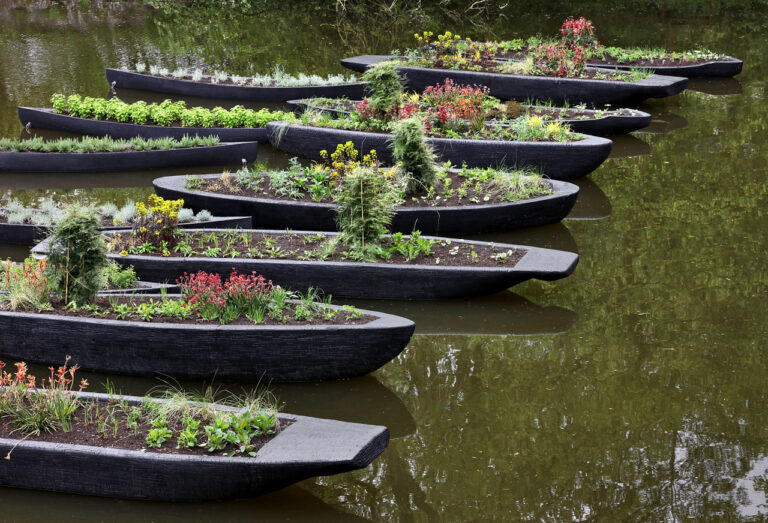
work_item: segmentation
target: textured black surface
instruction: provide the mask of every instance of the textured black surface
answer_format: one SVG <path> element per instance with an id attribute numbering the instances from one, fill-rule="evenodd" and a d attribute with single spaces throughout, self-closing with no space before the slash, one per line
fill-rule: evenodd
<path id="1" fill-rule="evenodd" d="M 231 142 L 208 146 L 162 150 L 98 153 L 48 153 L 26 152 L 0 152 L 0 171 L 25 172 L 100 172 L 153 169 L 205 165 L 240 165 L 243 158 L 250 163 L 257 158 L 257 142 Z"/>
<path id="2" fill-rule="evenodd" d="M 414 323 L 402 317 L 368 311 L 364 312 L 377 317 L 374 321 L 359 325 L 302 325 L 290 326 L 147 323 L 17 312 L 0 311 L 0 354 L 27 361 L 48 364 L 62 361 L 68 355 L 83 368 L 94 371 L 144 376 L 163 375 L 179 379 L 209 379 L 256 382 L 263 378 L 272 381 L 316 381 L 349 378 L 368 374 L 390 361 L 405 348 L 414 330 Z M 215 272 L 228 274 L 235 263 Z"/>
<path id="3" fill-rule="evenodd" d="M 0 243 L 32 245 L 44 239 L 49 233 L 52 227 L 47 226 L 24 224 L 16 224 L 0 223 Z M 224 229 L 229 228 L 242 228 L 246 229 L 252 227 L 252 218 L 249 216 L 225 216 L 221 217 L 216 217 L 206 222 L 179 223 L 179 227 L 184 228 L 200 227 L 204 226 L 208 228 Z M 110 226 L 102 230 L 114 230 L 130 228 L 123 226 Z"/>
<path id="4" fill-rule="evenodd" d="M 651 123 L 651 115 L 642 111 L 631 109 L 621 109 L 597 118 L 583 119 L 562 119 L 552 120 L 568 124 L 573 131 L 597 136 L 623 134 L 644 128 Z M 349 114 L 350 111 L 331 109 L 327 109 L 314 104 L 308 99 L 287 100 L 288 105 L 293 107 L 299 112 L 309 108 L 335 114 Z M 583 111 L 589 114 L 596 114 L 597 110 L 584 109 Z M 485 125 L 495 125 L 495 121 L 487 121 Z M 351 100 L 356 103 L 360 100 Z"/>
<path id="5" fill-rule="evenodd" d="M 421 92 L 427 87 L 439 83 L 450 77 L 455 83 L 486 85 L 489 89 L 491 95 L 504 100 L 523 100 L 532 99 L 562 104 L 566 102 L 573 104 L 585 103 L 590 104 L 618 104 L 641 101 L 648 98 L 663 98 L 683 92 L 687 84 L 687 78 L 656 75 L 634 82 L 548 77 L 413 67 L 398 66 L 398 70 L 405 76 L 408 90 Z M 343 66 L 353 68 L 366 67 L 391 57 L 383 55 L 365 55 L 341 60 Z"/>
<path id="6" fill-rule="evenodd" d="M 389 444 L 389 432 L 386 427 L 345 422 L 280 413 L 280 419 L 292 421 L 290 425 L 258 451 L 256 457 L 248 458 L 163 454 L 80 445 L 48 443 L 17 439 L 0 439 L 0 455 L 5 456 L 10 453 L 9 459 L 0 460 L 0 485 L 5 486 L 97 496 L 143 500 L 184 501 L 220 500 L 252 497 L 282 488 L 310 477 L 335 474 L 367 467 Z M 104 401 L 110 400 L 107 395 L 81 393 L 83 398 Z M 122 396 L 128 404 L 138 404 L 141 398 Z"/>
<path id="7" fill-rule="evenodd" d="M 662 66 L 643 66 L 643 69 L 648 69 L 653 71 L 657 75 L 693 78 L 705 78 L 709 77 L 714 78 L 721 78 L 732 77 L 740 73 L 743 67 L 743 61 L 732 57 L 727 57 L 727 59 L 688 65 Z M 630 70 L 633 66 L 602 65 L 598 64 L 591 64 L 589 66 L 610 69 Z"/>
<path id="8" fill-rule="evenodd" d="M 427 138 L 427 142 L 433 147 L 439 160 L 450 161 L 455 165 L 465 164 L 470 167 L 532 167 L 553 179 L 570 179 L 587 175 L 601 165 L 610 153 L 612 142 L 605 138 L 589 136 L 582 140 L 571 142 L 535 142 L 433 138 Z M 393 163 L 390 141 L 392 134 L 354 131 L 305 126 L 283 122 L 271 122 L 266 126 L 270 144 L 281 150 L 319 160 L 321 150 L 335 150 L 337 145 L 351 141 L 359 151 L 366 153 L 372 149 L 376 150 L 380 161 L 387 165 Z"/>
<path id="9" fill-rule="evenodd" d="M 556 192 L 551 195 L 511 203 L 434 207 L 398 207 L 392 223 L 391 231 L 407 233 L 417 229 L 426 234 L 472 234 L 556 223 L 567 216 L 574 204 L 578 194 L 578 186 L 566 182 L 551 180 Z M 186 176 L 170 176 L 154 180 L 155 191 L 162 197 L 172 199 L 183 198 L 187 207 L 207 209 L 217 213 L 224 209 L 252 216 L 254 226 L 260 228 L 283 228 L 331 231 L 336 230 L 336 205 L 329 203 L 297 202 L 292 201 L 219 194 L 186 189 Z M 219 178 L 216 174 L 202 176 L 206 178 Z"/>
<path id="10" fill-rule="evenodd" d="M 364 95 L 367 82 L 360 82 L 322 86 L 266 87 L 213 84 L 188 80 L 163 78 L 131 71 L 125 71 L 107 68 L 106 73 L 107 81 L 116 88 L 125 88 L 189 96 L 235 100 L 264 101 L 278 102 L 301 97 L 325 97 L 332 98 L 339 97 L 358 98 Z"/>
<path id="11" fill-rule="evenodd" d="M 40 108 L 18 107 L 18 115 L 23 126 L 29 124 L 32 129 L 49 129 L 99 137 L 108 136 L 115 138 L 131 138 L 135 137 L 154 138 L 168 137 L 179 139 L 185 135 L 194 136 L 218 136 L 222 142 L 242 142 L 253 141 L 267 143 L 265 128 L 217 128 L 195 127 L 176 127 L 116 122 L 75 117 L 63 114 L 54 113 L 52 109 Z"/>
<path id="12" fill-rule="evenodd" d="M 247 259 L 243 258 L 171 257 L 136 255 L 121 256 L 114 254 L 108 256 L 124 266 L 133 266 L 139 278 L 146 281 L 163 282 L 174 282 L 186 272 L 204 271 L 228 275 L 234 267 L 238 273 L 256 272 L 286 288 L 303 292 L 312 286 L 336 297 L 383 299 L 436 299 L 486 295 L 502 291 L 516 284 L 533 278 L 550 281 L 564 278 L 572 273 L 578 262 L 578 255 L 571 252 L 501 243 L 494 243 L 497 248 L 505 250 L 517 248 L 526 249 L 526 254 L 513 268 L 501 264 L 497 267 L 457 266 L 439 265 L 430 260 L 430 265 L 405 264 L 401 265 L 378 263 L 286 260 L 282 259 Z M 45 240 L 33 249 L 33 253 L 44 255 L 48 252 Z M 492 245 L 487 242 L 452 239 L 453 243 L 470 243 L 476 245 Z M 285 230 L 252 230 L 272 235 L 283 234 Z M 293 231 L 298 234 L 312 234 L 312 231 Z"/>

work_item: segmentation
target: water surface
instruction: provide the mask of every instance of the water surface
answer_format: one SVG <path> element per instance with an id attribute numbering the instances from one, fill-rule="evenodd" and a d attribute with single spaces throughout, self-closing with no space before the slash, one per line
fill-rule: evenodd
<path id="1" fill-rule="evenodd" d="M 360 302 L 417 320 L 417 335 L 401 356 L 371 376 L 348 382 L 278 386 L 287 411 L 390 426 L 394 439 L 384 454 L 367 470 L 314 480 L 262 499 L 193 505 L 149 504 L 0 489 L 3 518 L 29 521 L 31 506 L 40 520 L 279 520 L 468 521 L 472 520 L 619 521 L 733 520 L 767 516 L 765 485 L 768 451 L 767 261 L 768 92 L 768 10 L 751 3 L 702 15 L 649 9 L 633 15 L 634 2 L 599 5 L 580 12 L 596 21 L 602 41 L 618 45 L 642 44 L 680 49 L 706 46 L 745 59 L 744 72 L 733 80 L 692 80 L 692 89 L 676 97 L 642 104 L 655 120 L 649 128 L 618 140 L 612 159 L 586 179 L 572 217 L 561 225 L 483 236 L 494 241 L 511 241 L 578 251 L 582 259 L 573 277 L 555 283 L 530 282 L 493 297 L 436 303 Z M 181 12 L 174 17 L 128 4 L 93 1 L 90 8 L 0 8 L 0 135 L 23 137 L 15 106 L 45 106 L 54 92 L 110 95 L 102 70 L 143 61 L 168 67 L 205 65 L 247 75 L 279 64 L 291 72 L 338 73 L 340 57 L 407 47 L 414 30 L 451 28 L 473 37 L 509 38 L 538 31 L 552 33 L 568 13 L 567 7 L 535 7 L 525 14 L 458 16 L 454 10 L 427 9 L 421 16 L 403 17 L 374 8 L 339 14 L 317 2 L 284 4 L 247 16 Z M 0 175 L 0 194 L 33 201 L 46 195 L 97 202 L 144 197 L 149 191 L 154 173 L 101 174 L 88 175 Z M 123 391 L 142 394 L 157 383 L 151 380 L 111 376 Z M 24 258 L 27 248 L 0 245 L 0 257 Z M 259 154 L 272 165 L 284 164 L 286 156 L 263 147 Z M 123 92 L 125 99 L 138 99 L 142 93 Z M 90 375 L 92 384 L 107 376 Z"/>

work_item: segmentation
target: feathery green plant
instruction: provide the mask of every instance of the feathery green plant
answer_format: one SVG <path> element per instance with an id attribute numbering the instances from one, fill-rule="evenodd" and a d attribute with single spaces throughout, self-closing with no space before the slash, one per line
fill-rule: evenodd
<path id="1" fill-rule="evenodd" d="M 339 205 L 337 212 L 337 224 L 340 231 L 339 239 L 359 259 L 373 259 L 377 248 L 381 242 L 381 235 L 387 232 L 394 213 L 393 206 L 397 199 L 391 183 L 379 169 L 368 167 L 358 167 L 341 180 L 341 187 L 335 199 Z"/>
<path id="2" fill-rule="evenodd" d="M 363 75 L 363 79 L 369 83 L 368 88 L 371 94 L 369 98 L 371 106 L 379 111 L 386 112 L 390 109 L 399 105 L 403 91 L 403 81 L 396 68 L 395 64 L 389 61 L 385 61 L 380 63 L 369 69 Z"/>
<path id="3" fill-rule="evenodd" d="M 103 284 L 103 275 L 108 263 L 104 241 L 100 230 L 101 220 L 93 208 L 74 205 L 67 209 L 65 214 L 57 223 L 51 238 L 48 266 L 49 281 L 53 291 L 67 304 L 72 302 L 82 305 L 92 300 Z"/>
<path id="4" fill-rule="evenodd" d="M 407 178 L 405 193 L 409 195 L 427 190 L 437 181 L 437 172 L 435 164 L 435 154 L 426 142 L 423 124 L 417 116 L 397 122 L 393 128 L 394 135 L 392 139 L 393 151 L 393 156 L 396 162 L 400 163 Z"/>

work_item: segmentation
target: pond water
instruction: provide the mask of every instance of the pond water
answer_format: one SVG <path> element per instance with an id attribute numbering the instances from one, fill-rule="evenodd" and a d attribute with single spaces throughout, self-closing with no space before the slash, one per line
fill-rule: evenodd
<path id="1" fill-rule="evenodd" d="M 716 3 L 702 14 L 674 4 L 675 10 L 636 10 L 636 2 L 602 3 L 572 13 L 562 6 L 535 7 L 524 15 L 430 7 L 420 13 L 359 7 L 360 2 L 342 2 L 347 13 L 334 11 L 329 2 L 285 2 L 245 16 L 228 10 L 166 13 L 128 3 L 9 1 L 0 5 L 0 136 L 24 137 L 16 106 L 45 106 L 55 92 L 108 96 L 104 68 L 147 62 L 169 67 L 206 65 L 245 75 L 280 65 L 289 72 L 336 73 L 340 57 L 407 47 L 414 31 L 451 29 L 475 38 L 511 38 L 537 32 L 553 33 L 567 14 L 584 14 L 596 23 L 601 41 L 617 45 L 639 44 L 682 49 L 703 46 L 745 59 L 744 73 L 731 80 L 695 80 L 683 95 L 638 106 L 654 115 L 651 128 L 619 138 L 611 159 L 583 181 L 577 208 L 563 224 L 483 237 L 577 251 L 582 258 L 573 276 L 554 283 L 533 281 L 492 297 L 431 303 L 359 302 L 417 320 L 417 334 L 402 356 L 368 377 L 343 382 L 276 386 L 286 411 L 390 426 L 393 440 L 382 456 L 367 470 L 312 480 L 263 498 L 225 503 L 191 504 L 138 503 L 0 488 L 0 520 L 294 521 L 468 521 L 472 520 L 621 521 L 732 520 L 767 517 L 768 443 L 768 259 L 766 255 L 768 135 L 768 9 L 757 4 Z M 0 195 L 32 201 L 46 196 L 99 202 L 141 198 L 150 192 L 153 173 L 83 175 L 0 175 Z M 111 378 L 123 392 L 144 393 L 158 381 L 90 374 L 91 384 Z M 0 244 L 0 258 L 24 259 L 29 249 Z M 264 146 L 258 154 L 271 165 L 281 165 L 287 157 Z M 124 98 L 138 99 L 143 93 L 120 92 Z"/>

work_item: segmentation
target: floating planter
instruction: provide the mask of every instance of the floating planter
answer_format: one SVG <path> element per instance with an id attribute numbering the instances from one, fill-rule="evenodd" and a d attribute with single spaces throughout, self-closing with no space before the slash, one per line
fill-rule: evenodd
<path id="1" fill-rule="evenodd" d="M 205 165 L 239 165 L 241 161 L 252 162 L 257 158 L 257 142 L 234 142 L 220 143 L 215 136 L 186 138 L 177 141 L 171 138 L 154 140 L 138 138 L 131 141 L 114 140 L 105 138 L 83 138 L 82 141 L 65 139 L 46 143 L 40 138 L 17 142 L 3 141 L 0 145 L 0 171 L 27 172 L 98 172 L 153 169 Z"/>
<path id="2" fill-rule="evenodd" d="M 657 75 L 692 78 L 701 77 L 732 77 L 740 73 L 743 67 L 743 61 L 729 56 L 715 59 L 709 59 L 693 64 L 687 64 L 683 62 L 675 65 L 656 65 L 654 59 L 639 67 L 653 71 Z M 593 60 L 588 63 L 595 67 L 622 70 L 628 71 L 639 66 L 615 64 L 605 65 L 598 61 Z M 657 61 L 662 62 L 677 61 L 663 58 Z"/>
<path id="3" fill-rule="evenodd" d="M 743 62 L 735 58 L 705 50 L 670 52 L 663 49 L 614 47 L 601 45 L 597 40 L 595 28 L 589 20 L 582 17 L 578 19 L 568 19 L 562 24 L 559 36 L 561 40 L 568 48 L 580 47 L 581 56 L 587 56 L 587 65 L 628 71 L 641 68 L 652 71 L 656 74 L 683 77 L 731 77 L 741 72 Z M 526 42 L 522 39 L 500 42 L 486 42 L 480 45 L 481 49 L 493 49 L 494 60 L 524 60 L 542 44 L 541 38 L 531 38 Z M 465 47 L 470 44 L 465 41 L 460 44 Z"/>
<path id="4" fill-rule="evenodd" d="M 142 500 L 167 501 L 220 500 L 258 496 L 315 476 L 331 475 L 367 467 L 388 445 L 389 433 L 386 427 L 360 424 L 258 410 L 254 407 L 236 408 L 209 403 L 204 404 L 127 396 L 68 391 L 66 399 L 74 411 L 67 421 L 73 429 L 65 432 L 60 426 L 34 434 L 11 433 L 0 435 L 0 455 L 5 457 L 0 468 L 0 485 L 4 486 L 96 496 Z M 216 439 L 215 426 L 225 426 L 240 435 L 246 450 Z M 109 424 L 109 432 L 99 432 L 99 423 Z M 19 389 L 23 398 L 23 386 L 11 382 L 10 387 Z M 203 427 L 210 427 L 212 436 L 208 436 Z M 197 448 L 198 439 L 206 448 Z M 176 413 L 174 418 L 164 412 Z M 63 368 L 67 376 L 71 369 Z"/>
<path id="5" fill-rule="evenodd" d="M 629 133 L 645 127 L 651 123 L 651 115 L 645 112 L 633 109 L 602 110 L 588 109 L 584 107 L 570 107 L 566 108 L 520 104 L 523 114 L 542 117 L 545 121 L 566 124 L 575 132 L 599 136 Z M 287 104 L 301 110 L 313 110 L 337 114 L 350 114 L 363 100 L 329 100 L 320 98 L 310 99 L 289 100 Z M 491 119 L 486 122 L 487 125 L 503 124 Z"/>
<path id="6" fill-rule="evenodd" d="M 390 229 L 394 232 L 407 233 L 417 228 L 425 234 L 470 234 L 555 223 L 567 216 L 574 204 L 578 194 L 578 186 L 565 182 L 552 180 L 543 182 L 551 188 L 552 193 L 518 201 L 502 203 L 483 203 L 459 205 L 444 205 L 426 202 L 422 205 L 397 207 Z M 157 194 L 169 199 L 183 198 L 188 207 L 209 209 L 216 213 L 225 210 L 251 216 L 255 225 L 265 228 L 284 228 L 329 231 L 336 230 L 337 204 L 310 201 L 246 196 L 239 194 L 227 194 L 208 190 L 187 188 L 189 178 L 182 176 L 172 176 L 156 179 L 153 183 Z M 203 175 L 195 177 L 202 181 L 215 182 L 222 178 L 218 175 Z"/>
<path id="7" fill-rule="evenodd" d="M 222 82 L 218 81 L 216 75 L 205 75 L 192 73 L 178 78 L 171 75 L 152 74 L 147 71 L 141 72 L 106 68 L 107 81 L 115 88 L 123 88 L 206 98 L 219 98 L 223 99 L 274 102 L 280 102 L 296 98 L 317 96 L 359 98 L 364 95 L 366 83 L 355 81 L 339 81 L 328 83 L 327 79 L 319 78 L 316 82 L 327 82 L 323 84 L 295 84 L 280 85 L 279 78 L 276 86 L 274 80 L 268 85 L 269 79 L 264 79 L 261 85 L 248 85 L 244 83 L 253 80 L 245 77 L 227 76 Z M 308 76 L 306 82 L 312 82 Z"/>
<path id="8" fill-rule="evenodd" d="M 201 229 L 181 231 L 183 246 L 178 252 L 138 254 L 116 253 L 108 255 L 122 266 L 132 266 L 143 281 L 174 281 L 186 272 L 204 271 L 215 273 L 228 273 L 234 269 L 241 274 L 259 273 L 268 275 L 275 284 L 292 289 L 318 288 L 335 297 L 385 299 L 437 299 L 483 295 L 498 292 L 529 279 L 555 280 L 568 276 L 574 270 L 579 256 L 574 253 L 525 246 L 418 236 L 394 238 L 383 246 L 393 259 L 368 262 L 345 259 L 340 247 L 323 261 L 319 249 L 337 234 L 300 231 L 248 230 L 230 234 L 229 248 L 224 250 L 226 232 Z M 419 251 L 427 241 L 430 255 L 417 256 L 408 261 L 394 251 L 400 249 Z M 35 248 L 35 252 L 44 252 L 44 243 Z"/>
<path id="9" fill-rule="evenodd" d="M 611 140 L 605 138 L 583 135 L 574 137 L 572 141 L 524 141 L 477 139 L 463 139 L 428 137 L 427 141 L 435 150 L 439 161 L 449 161 L 455 165 L 465 164 L 470 167 L 530 167 L 553 179 L 569 179 L 587 175 L 601 165 L 609 155 L 612 145 Z M 351 142 L 360 151 L 376 150 L 379 160 L 386 164 L 392 164 L 391 133 L 369 132 L 271 121 L 267 126 L 268 137 L 273 147 L 289 153 L 303 155 L 316 160 L 322 159 L 318 151 L 335 149 L 337 144 Z"/>
<path id="10" fill-rule="evenodd" d="M 211 110 L 203 107 L 187 108 L 184 101 L 173 102 L 166 100 L 159 104 L 140 101 L 130 104 L 116 98 L 108 99 L 56 94 L 51 99 L 53 109 L 18 107 L 20 123 L 29 129 L 49 129 L 93 136 L 108 136 L 114 138 L 156 138 L 169 137 L 179 139 L 185 135 L 216 136 L 222 141 L 229 142 L 260 141 L 266 143 L 265 126 L 268 121 L 290 119 L 294 116 L 290 112 L 246 109 L 239 105 L 229 110 L 218 107 Z"/>
<path id="11" fill-rule="evenodd" d="M 397 70 L 405 76 L 407 88 L 420 93 L 429 86 L 449 78 L 458 83 L 484 85 L 489 87 L 491 95 L 503 100 L 516 100 L 533 99 L 547 101 L 557 104 L 622 104 L 641 101 L 648 98 L 661 98 L 676 95 L 685 90 L 687 78 L 669 76 L 653 75 L 633 81 L 622 81 L 601 79 L 537 76 L 508 73 L 444 69 L 398 65 Z M 370 66 L 390 58 L 388 55 L 365 55 L 341 60 L 341 64 L 354 70 Z"/>
<path id="12" fill-rule="evenodd" d="M 26 208 L 18 202 L 12 202 L 6 207 L 0 206 L 0 243 L 32 245 L 46 237 L 50 232 L 56 219 L 62 212 L 59 206 L 51 200 L 46 200 L 38 209 Z M 198 218 L 188 209 L 192 217 L 179 223 L 179 227 L 186 228 L 204 226 L 210 228 L 250 228 L 252 224 L 251 216 L 211 216 L 207 210 L 202 212 Z M 113 214 L 102 215 L 103 230 L 117 230 L 131 228 L 129 221 L 122 225 L 114 225 Z M 115 208 L 115 214 L 119 214 L 119 209 Z"/>
<path id="13" fill-rule="evenodd" d="M 327 309 L 339 310 L 337 322 L 324 322 L 319 314 L 316 322 L 296 325 L 242 323 L 222 325 L 217 321 L 201 324 L 194 320 L 160 323 L 143 321 L 138 317 L 123 320 L 49 313 L 0 311 L 0 329 L 4 333 L 0 342 L 0 353 L 38 363 L 49 363 L 64 354 L 70 355 L 82 368 L 94 371 L 145 376 L 165 375 L 180 379 L 209 379 L 215 375 L 217 380 L 255 382 L 264 379 L 271 381 L 318 381 L 356 377 L 372 372 L 396 357 L 406 347 L 415 325 L 408 319 L 376 312 L 356 310 L 361 319 L 349 322 L 343 320 L 348 310 L 324 304 Z M 139 304 L 151 300 L 158 304 L 162 298 L 145 296 L 125 299 Z M 235 259 L 224 272 L 228 274 L 235 267 L 245 267 Z M 104 297 L 104 307 L 110 307 Z"/>

